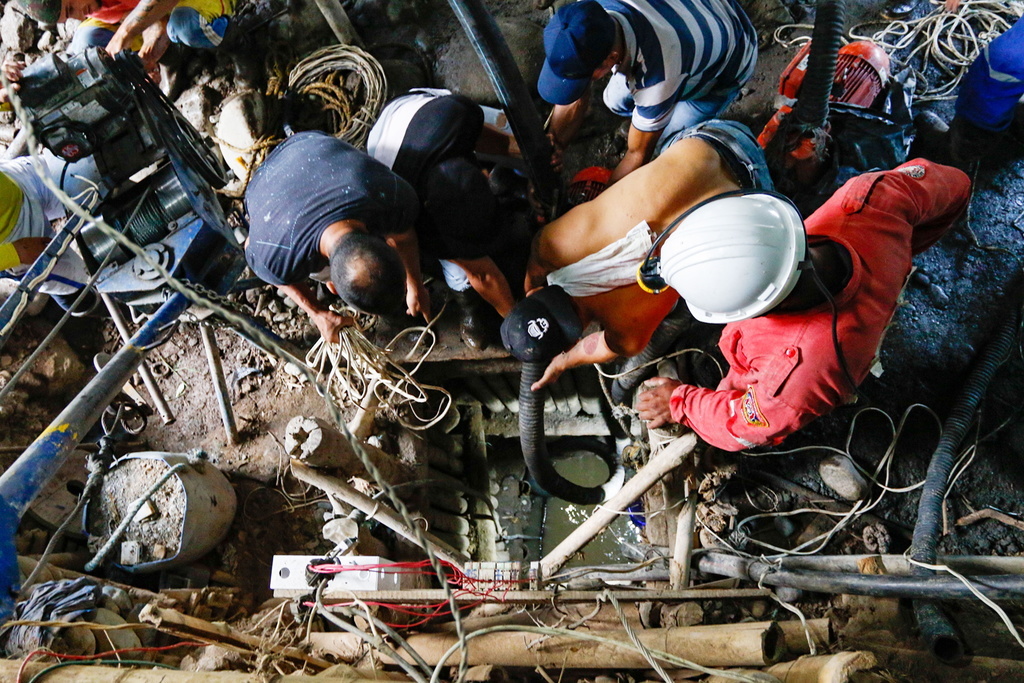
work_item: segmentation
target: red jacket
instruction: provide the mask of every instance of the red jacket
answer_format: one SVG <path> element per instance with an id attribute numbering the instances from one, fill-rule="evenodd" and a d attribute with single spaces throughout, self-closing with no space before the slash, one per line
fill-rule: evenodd
<path id="1" fill-rule="evenodd" d="M 911 267 L 912 257 L 935 243 L 964 211 L 970 196 L 970 178 L 958 170 L 917 158 L 892 171 L 868 173 L 850 180 L 805 222 L 809 243 L 817 236 L 826 237 L 848 248 L 854 269 L 849 282 L 836 298 L 838 309 L 838 336 L 849 370 L 859 385 L 871 368 Z M 818 417 L 849 401 L 853 393 L 839 363 L 832 341 L 832 308 L 827 303 L 802 312 L 770 314 L 726 325 L 719 344 L 731 369 L 715 391 L 685 384 L 674 390 L 669 403 L 673 420 L 686 425 L 707 442 L 723 450 L 736 451 L 755 446 L 777 444 Z"/>

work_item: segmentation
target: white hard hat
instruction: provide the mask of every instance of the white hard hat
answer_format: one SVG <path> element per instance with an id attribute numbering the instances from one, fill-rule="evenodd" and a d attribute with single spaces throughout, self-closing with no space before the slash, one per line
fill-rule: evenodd
<path id="1" fill-rule="evenodd" d="M 773 194 L 756 192 L 712 200 L 697 208 L 668 235 L 661 248 L 661 270 L 663 279 L 680 294 L 697 320 L 712 323 L 727 323 L 757 316 L 776 306 L 792 291 L 800 275 L 799 266 L 805 255 L 806 239 L 802 218 L 794 205 L 784 198 Z"/>

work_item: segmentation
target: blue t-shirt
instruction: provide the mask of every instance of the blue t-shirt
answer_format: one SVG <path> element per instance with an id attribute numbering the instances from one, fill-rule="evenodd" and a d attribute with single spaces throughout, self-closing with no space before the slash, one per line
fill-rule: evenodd
<path id="1" fill-rule="evenodd" d="M 327 266 L 327 259 L 319 253 L 320 238 L 327 226 L 341 220 L 358 220 L 365 224 L 368 233 L 382 237 L 411 229 L 417 217 L 418 203 L 415 191 L 409 184 L 385 166 L 349 144 L 320 132 L 310 131 L 293 135 L 277 147 L 255 173 L 247 188 L 245 201 L 250 227 L 246 256 L 248 264 L 259 278 L 273 285 L 288 285 L 300 282 Z"/>

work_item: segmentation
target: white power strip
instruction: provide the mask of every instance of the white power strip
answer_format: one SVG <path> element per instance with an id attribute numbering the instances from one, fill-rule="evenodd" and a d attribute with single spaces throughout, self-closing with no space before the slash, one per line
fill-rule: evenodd
<path id="1" fill-rule="evenodd" d="M 391 560 L 377 556 L 343 556 L 338 565 L 343 571 L 330 575 L 323 592 L 324 597 L 331 597 L 335 594 L 341 595 L 351 591 L 378 591 L 412 589 L 418 587 L 417 577 L 398 567 L 373 567 L 379 565 L 391 564 Z M 310 562 L 322 557 L 314 555 L 277 555 L 273 557 L 270 586 L 276 597 L 294 598 L 311 593 L 316 588 L 307 582 L 306 569 Z M 371 568 L 360 569 L 366 565 Z"/>

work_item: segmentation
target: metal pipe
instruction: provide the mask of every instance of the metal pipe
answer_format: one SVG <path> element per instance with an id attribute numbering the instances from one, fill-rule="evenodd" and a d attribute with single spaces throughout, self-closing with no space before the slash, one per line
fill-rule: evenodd
<path id="1" fill-rule="evenodd" d="M 316 0 L 317 5 L 329 26 L 339 42 L 344 45 L 354 45 L 358 47 L 366 47 L 339 0 Z"/>
<path id="2" fill-rule="evenodd" d="M 65 408 L 50 425 L 0 477 L 0 498 L 13 509 L 19 518 L 79 442 L 99 419 L 104 409 L 114 398 L 138 367 L 159 335 L 187 309 L 191 302 L 183 295 L 177 292 L 162 305 L 150 319 Z"/>
<path id="3" fill-rule="evenodd" d="M 1019 305 L 1014 297 L 1010 311 L 983 352 L 976 366 L 972 369 L 963 390 L 943 426 L 942 435 L 930 461 L 919 503 L 910 554 L 914 561 L 925 564 L 934 564 L 948 483 L 960 443 L 973 423 L 977 408 L 998 368 L 1009 356 L 1017 338 L 1019 325 Z M 964 656 L 964 646 L 953 625 L 936 604 L 927 602 L 915 602 L 914 608 L 922 638 L 936 657 L 948 663 L 959 661 Z M 916 565 L 913 572 L 920 576 L 933 575 L 932 571 Z"/>
<path id="4" fill-rule="evenodd" d="M 886 575 L 911 575 L 912 566 L 904 555 L 842 555 L 818 556 L 797 556 L 785 557 L 780 560 L 782 568 L 794 570 L 810 570 L 861 573 L 860 563 L 866 560 L 875 560 L 882 564 Z M 963 574 L 1024 574 L 1024 557 L 1014 556 L 993 556 L 947 555 L 937 557 L 937 562 Z"/>
<path id="5" fill-rule="evenodd" d="M 665 475 L 683 463 L 696 447 L 697 441 L 695 434 L 689 433 L 674 441 L 653 457 L 634 477 L 624 484 L 619 491 L 605 502 L 585 521 L 541 560 L 542 576 L 552 576 L 574 555 L 616 519 L 630 505 L 647 491 Z"/>
<path id="6" fill-rule="evenodd" d="M 238 444 L 238 431 L 234 417 L 220 355 L 217 345 L 213 328 L 207 324 L 201 323 L 199 327 L 209 367 L 228 444 Z"/>
<path id="7" fill-rule="evenodd" d="M 530 92 L 517 67 L 512 54 L 492 15 L 481 0 L 448 0 L 465 33 L 476 51 L 501 103 L 519 147 L 537 198 L 544 205 L 554 208 L 559 201 L 561 178 L 551 167 L 552 148 L 539 115 L 533 104 Z"/>
<path id="8" fill-rule="evenodd" d="M 952 576 L 902 576 L 815 571 L 788 570 L 756 560 L 743 558 L 718 552 L 708 552 L 700 556 L 697 567 L 701 572 L 752 581 L 761 585 L 779 586 L 827 594 L 844 594 L 934 600 L 941 599 L 972 600 L 977 598 L 963 582 Z M 1024 597 L 1024 575 L 974 575 L 965 577 L 991 599 L 1018 600 Z"/>
<path id="9" fill-rule="evenodd" d="M 147 362 L 144 360 L 140 366 L 138 371 L 165 426 L 175 421 L 175 416 L 158 385 Z M 123 341 L 127 342 L 131 339 L 131 334 L 124 317 L 116 302 L 108 294 L 100 293 L 100 297 L 106 307 L 111 318 Z"/>
<path id="10" fill-rule="evenodd" d="M 391 507 L 379 501 L 374 500 L 356 490 L 340 479 L 323 474 L 293 459 L 291 463 L 291 472 L 299 480 L 314 486 L 339 499 L 364 513 L 370 518 L 379 522 L 410 542 L 419 545 L 414 530 L 408 527 Z M 423 537 L 438 558 L 447 562 L 460 566 L 468 559 L 467 555 L 452 547 L 429 532 L 423 532 Z"/>

